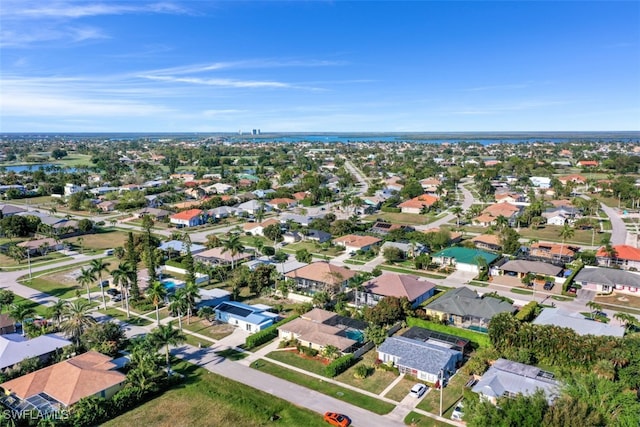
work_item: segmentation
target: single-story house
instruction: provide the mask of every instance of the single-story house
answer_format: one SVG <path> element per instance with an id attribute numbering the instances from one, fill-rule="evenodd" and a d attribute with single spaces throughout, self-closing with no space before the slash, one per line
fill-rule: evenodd
<path id="1" fill-rule="evenodd" d="M 185 227 L 189 227 L 201 225 L 205 223 L 204 212 L 200 209 L 190 209 L 185 211 L 174 214 L 170 216 L 170 223 L 175 224 L 177 228 Z"/>
<path id="2" fill-rule="evenodd" d="M 582 289 L 594 290 L 599 293 L 610 293 L 615 290 L 617 293 L 640 294 L 640 273 L 616 269 L 599 267 L 594 267 L 588 266 L 579 271 L 574 278 L 574 283 L 581 285 Z"/>
<path id="3" fill-rule="evenodd" d="M 250 200 L 240 204 L 236 207 L 239 213 L 246 213 L 250 215 L 255 215 L 259 211 L 268 212 L 272 210 L 272 207 L 268 204 L 254 200 Z"/>
<path id="4" fill-rule="evenodd" d="M 308 231 L 305 235 L 306 240 L 316 241 L 316 242 L 320 243 L 324 243 L 331 240 L 332 235 L 329 233 L 321 230 L 311 229 L 312 230 L 308 230 Z"/>
<path id="5" fill-rule="evenodd" d="M 274 218 L 270 218 L 260 223 L 250 222 L 244 224 L 243 229 L 244 231 L 251 234 L 255 236 L 264 236 L 263 232 L 265 228 L 271 225 L 276 225 L 280 226 L 280 222 Z"/>
<path id="6" fill-rule="evenodd" d="M 434 205 L 438 201 L 438 197 L 426 194 L 423 194 L 399 204 L 398 207 L 401 208 L 401 212 L 404 213 L 420 214 L 423 209 L 427 209 Z"/>
<path id="7" fill-rule="evenodd" d="M 526 198 L 523 194 L 508 192 L 504 192 L 502 193 L 496 193 L 494 196 L 496 203 L 510 203 L 512 204 L 525 202 Z"/>
<path id="8" fill-rule="evenodd" d="M 513 313 L 516 309 L 512 304 L 493 297 L 483 297 L 478 295 L 476 291 L 466 287 L 461 287 L 450 290 L 424 307 L 426 314 L 444 320 L 458 327 L 473 328 L 486 328 L 492 317 L 500 313 L 506 312 Z"/>
<path id="9" fill-rule="evenodd" d="M 568 263 L 574 260 L 581 248 L 572 245 L 543 242 L 537 242 L 530 245 L 528 256 L 530 258 L 562 264 Z"/>
<path id="10" fill-rule="evenodd" d="M 225 248 L 221 247 L 211 248 L 194 255 L 194 259 L 209 264 L 214 264 L 225 265 L 233 263 L 236 265 L 239 263 L 253 258 L 253 254 L 246 252 L 242 252 L 232 255 L 231 251 L 225 251 Z"/>
<path id="11" fill-rule="evenodd" d="M 547 189 L 551 187 L 551 178 L 547 177 L 533 176 L 529 178 L 529 179 L 533 187 L 544 189 Z"/>
<path id="12" fill-rule="evenodd" d="M 9 217 L 16 214 L 20 213 L 27 212 L 27 210 L 21 207 L 13 205 L 7 204 L 0 204 L 0 214 L 1 212 L 3 218 L 5 217 Z"/>
<path id="13" fill-rule="evenodd" d="M 453 266 L 458 270 L 470 272 L 477 274 L 480 272 L 480 267 L 478 263 L 481 256 L 489 267 L 499 256 L 493 253 L 480 250 L 461 247 L 449 247 L 432 255 L 432 261 L 437 264 L 444 266 Z"/>
<path id="14" fill-rule="evenodd" d="M 166 219 L 172 214 L 169 211 L 152 207 L 143 208 L 136 212 L 136 217 L 141 218 L 146 215 L 150 215 L 149 216 L 156 221 L 161 221 Z"/>
<path id="15" fill-rule="evenodd" d="M 199 288 L 199 294 L 198 301 L 196 304 L 196 310 L 206 306 L 211 307 L 215 307 L 226 301 L 229 301 L 231 297 L 231 293 L 223 289 L 218 288 L 208 289 Z"/>
<path id="16" fill-rule="evenodd" d="M 293 199 L 287 198 L 276 198 L 269 200 L 267 203 L 274 209 L 280 210 L 281 209 L 287 209 L 295 207 L 297 205 L 297 201 Z"/>
<path id="17" fill-rule="evenodd" d="M 61 250 L 64 246 L 63 243 L 52 238 L 44 238 L 42 239 L 30 240 L 19 243 L 16 246 L 23 248 L 29 251 L 29 255 L 33 255 L 38 254 L 43 255 L 48 252 Z"/>
<path id="18" fill-rule="evenodd" d="M 240 327 L 241 329 L 250 333 L 254 333 L 264 329 L 272 325 L 278 317 L 278 315 L 267 311 L 265 308 L 248 305 L 233 301 L 226 301 L 215 307 L 216 320 Z"/>
<path id="19" fill-rule="evenodd" d="M 598 161 L 594 160 L 581 160 L 577 162 L 577 166 L 584 167 L 597 167 L 598 165 Z"/>
<path id="20" fill-rule="evenodd" d="M 315 216 L 307 215 L 303 215 L 291 213 L 285 213 L 280 216 L 280 222 L 283 224 L 290 222 L 296 223 L 305 227 L 309 226 L 309 224 L 315 219 L 320 218 L 323 216 L 313 215 Z"/>
<path id="21" fill-rule="evenodd" d="M 71 342 L 56 334 L 52 334 L 42 335 L 35 338 L 28 339 L 20 334 L 10 334 L 0 335 L 0 371 L 13 366 L 26 358 L 37 357 L 46 362 L 52 354 L 56 351 L 72 344 Z"/>
<path id="22" fill-rule="evenodd" d="M 399 298 L 406 297 L 414 308 L 424 301 L 434 295 L 436 286 L 435 284 L 417 276 L 404 274 L 386 272 L 381 275 L 366 282 L 362 286 L 362 290 L 354 289 L 355 294 L 354 298 L 357 305 L 363 304 L 370 306 L 375 306 L 382 299 L 386 297 L 395 297 Z"/>
<path id="23" fill-rule="evenodd" d="M 558 308 L 547 308 L 544 309 L 532 323 L 538 325 L 551 325 L 560 327 L 573 329 L 577 334 L 582 335 L 609 336 L 622 337 L 625 332 L 625 327 L 615 322 L 606 323 L 602 322 L 597 322 L 590 319 L 586 318 L 582 314 L 575 312 L 571 312 Z"/>
<path id="24" fill-rule="evenodd" d="M 3 403 L 13 409 L 21 408 L 25 410 L 38 410 L 42 415 L 69 407 L 84 398 L 94 396 L 104 398 L 110 398 L 123 387 L 126 380 L 126 375 L 115 370 L 116 365 L 111 362 L 112 358 L 95 351 L 90 351 L 0 384 L 0 389 L 4 390 Z"/>
<path id="25" fill-rule="evenodd" d="M 596 254 L 596 259 L 599 266 L 604 266 L 608 267 L 613 266 L 618 266 L 623 269 L 627 270 L 634 268 L 640 271 L 640 248 L 627 245 L 614 245 L 612 248 L 615 253 L 607 253 L 605 246 L 599 249 Z"/>
<path id="26" fill-rule="evenodd" d="M 390 223 L 391 222 L 378 221 L 368 230 L 372 233 L 382 235 L 386 235 L 395 230 L 403 230 L 409 232 L 414 230 L 414 228 L 410 226 Z"/>
<path id="27" fill-rule="evenodd" d="M 493 204 L 485 208 L 478 217 L 472 219 L 472 223 L 476 225 L 485 226 L 493 225 L 497 223 L 497 219 L 502 216 L 507 219 L 508 225 L 512 227 L 516 225 L 517 219 L 521 211 L 521 207 L 507 202 L 502 202 Z"/>
<path id="28" fill-rule="evenodd" d="M 303 237 L 303 235 L 296 231 L 291 231 L 283 233 L 282 237 L 284 242 L 289 244 L 291 243 L 295 243 L 301 241 Z"/>
<path id="29" fill-rule="evenodd" d="M 505 397 L 514 397 L 520 394 L 522 395 L 529 396 L 535 393 L 539 389 L 545 392 L 550 405 L 559 394 L 560 388 L 560 384 L 551 373 L 543 371 L 539 368 L 501 358 L 494 362 L 490 368 L 474 386 L 471 390 L 480 395 L 481 398 L 496 404 L 498 398 Z"/>
<path id="30" fill-rule="evenodd" d="M 501 240 L 499 235 L 491 234 L 483 234 L 473 238 L 472 241 L 474 245 L 477 249 L 481 249 L 488 250 L 496 252 L 502 252 L 502 245 Z"/>
<path id="31" fill-rule="evenodd" d="M 298 262 L 294 257 L 291 257 L 284 262 L 280 263 L 274 261 L 271 257 L 263 256 L 249 261 L 245 264 L 250 270 L 254 270 L 260 265 L 273 265 L 275 269 L 279 274 L 284 275 L 290 272 L 305 266 L 309 263 Z"/>
<path id="32" fill-rule="evenodd" d="M 359 345 L 363 338 L 362 332 L 367 325 L 363 322 L 359 322 L 352 319 L 340 316 L 335 313 L 317 308 L 316 308 L 279 327 L 278 330 L 279 337 L 284 340 L 297 339 L 302 346 L 312 348 L 319 351 L 323 350 L 326 346 L 331 345 L 337 348 L 343 353 L 349 353 L 354 351 Z"/>
<path id="33" fill-rule="evenodd" d="M 381 243 L 383 241 L 377 237 L 369 236 L 362 236 L 350 234 L 334 239 L 333 241 L 335 245 L 344 247 L 346 251 L 351 252 L 355 252 L 359 250 L 364 251 L 370 250 L 375 246 Z"/>
<path id="34" fill-rule="evenodd" d="M 95 206 L 103 212 L 110 212 L 114 211 L 118 202 L 114 201 L 104 201 L 97 204 L 98 205 Z"/>
<path id="35" fill-rule="evenodd" d="M 426 247 L 420 243 L 408 243 L 387 241 L 381 246 L 381 253 L 384 254 L 384 250 L 391 247 L 399 249 L 402 253 L 404 257 L 414 257 L 427 251 Z"/>
<path id="36" fill-rule="evenodd" d="M 189 245 L 182 241 L 178 240 L 172 240 L 167 242 L 163 242 L 159 247 L 160 250 L 167 252 L 173 252 L 185 255 L 189 249 L 193 255 L 197 254 L 205 250 L 207 248 L 203 245 L 192 243 Z"/>
<path id="37" fill-rule="evenodd" d="M 207 216 L 219 219 L 225 218 L 236 215 L 238 211 L 238 209 L 234 207 L 224 206 L 219 206 L 219 207 L 211 209 L 207 211 Z"/>
<path id="38" fill-rule="evenodd" d="M 340 291 L 345 289 L 348 281 L 356 275 L 356 272 L 343 267 L 336 266 L 327 262 L 319 261 L 307 265 L 285 274 L 286 277 L 291 279 L 295 282 L 297 289 L 312 293 L 329 290 L 333 290 Z"/>
<path id="39" fill-rule="evenodd" d="M 4 314 L 0 314 L 0 335 L 16 333 L 17 329 L 16 328 L 16 321 L 7 314 L 3 313 Z"/>
<path id="40" fill-rule="evenodd" d="M 401 337 L 388 337 L 378 348 L 378 358 L 385 363 L 391 363 L 399 369 L 400 373 L 410 374 L 418 379 L 431 384 L 439 384 L 440 379 L 448 380 L 456 371 L 458 364 L 462 362 L 463 356 L 462 352 L 427 342 Z"/>
<path id="41" fill-rule="evenodd" d="M 529 273 L 553 277 L 559 277 L 563 270 L 563 268 L 555 265 L 539 261 L 517 260 L 511 260 L 500 266 L 499 269 L 505 273 L 511 272 L 516 273 L 517 277 L 521 278 L 525 276 Z"/>

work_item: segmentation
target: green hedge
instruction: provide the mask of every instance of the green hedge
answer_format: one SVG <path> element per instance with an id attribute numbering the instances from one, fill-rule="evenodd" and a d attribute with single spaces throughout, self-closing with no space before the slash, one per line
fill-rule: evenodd
<path id="1" fill-rule="evenodd" d="M 444 325 L 436 322 L 424 320 L 413 317 L 408 317 L 406 320 L 408 326 L 416 326 L 456 336 L 470 340 L 474 347 L 487 348 L 491 346 L 488 335 L 483 333 L 457 327 Z"/>
<path id="2" fill-rule="evenodd" d="M 515 316 L 515 318 L 521 321 L 529 321 L 533 319 L 535 315 L 536 311 L 538 305 L 536 301 L 531 301 L 521 308 Z"/>
<path id="3" fill-rule="evenodd" d="M 181 259 L 181 258 L 177 259 L 173 259 L 167 260 L 165 261 L 165 265 L 172 266 L 178 268 L 185 269 L 186 271 L 186 266 L 182 264 Z"/>
<path id="4" fill-rule="evenodd" d="M 274 324 L 263 330 L 251 335 L 246 338 L 245 345 L 245 349 L 248 350 L 259 346 L 277 337 L 278 335 L 278 328 L 283 325 L 293 320 L 300 315 L 294 315 Z"/>
<path id="5" fill-rule="evenodd" d="M 566 293 L 572 282 L 573 282 L 574 278 L 577 274 L 577 273 L 585 266 L 581 263 L 576 262 L 575 264 L 577 264 L 573 270 L 570 276 L 568 276 L 563 285 L 563 293 Z"/>
<path id="6" fill-rule="evenodd" d="M 324 375 L 328 377 L 332 378 L 338 375 L 346 370 L 354 364 L 356 360 L 352 354 L 347 354 L 336 359 L 324 368 Z"/>

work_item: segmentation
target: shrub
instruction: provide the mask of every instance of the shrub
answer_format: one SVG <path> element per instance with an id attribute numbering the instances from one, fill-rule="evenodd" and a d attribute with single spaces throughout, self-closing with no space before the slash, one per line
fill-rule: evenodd
<path id="1" fill-rule="evenodd" d="M 278 333 L 277 329 L 281 326 L 293 320 L 299 316 L 295 315 L 287 318 L 265 329 L 247 337 L 245 343 L 245 349 L 251 349 L 261 345 L 277 337 Z"/>
<path id="2" fill-rule="evenodd" d="M 401 208 L 390 207 L 386 206 L 382 206 L 380 210 L 383 212 L 394 213 L 399 213 L 401 212 Z"/>
<path id="3" fill-rule="evenodd" d="M 359 364 L 361 365 L 356 366 L 354 370 L 354 377 L 359 379 L 363 379 L 370 375 L 372 369 L 369 365 L 363 364 Z"/>
<path id="4" fill-rule="evenodd" d="M 537 305 L 537 301 L 531 301 L 521 308 L 515 316 L 515 318 L 521 321 L 529 321 L 533 319 L 536 313 Z"/>
<path id="5" fill-rule="evenodd" d="M 343 372 L 355 363 L 356 359 L 354 358 L 353 354 L 347 354 L 336 359 L 324 368 L 324 375 L 331 378 L 334 377 Z"/>
<path id="6" fill-rule="evenodd" d="M 299 344 L 296 346 L 299 352 L 305 355 L 312 357 L 314 357 L 318 355 L 318 350 L 305 346 Z"/>

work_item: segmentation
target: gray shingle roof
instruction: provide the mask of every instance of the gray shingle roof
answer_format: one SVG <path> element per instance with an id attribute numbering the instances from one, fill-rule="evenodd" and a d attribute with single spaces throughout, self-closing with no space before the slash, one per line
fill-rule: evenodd
<path id="1" fill-rule="evenodd" d="M 560 327 L 573 329 L 577 334 L 582 335 L 611 336 L 622 337 L 625 331 L 624 327 L 620 325 L 597 322 L 586 318 L 579 313 L 573 313 L 557 308 L 545 308 L 537 318 L 533 322 L 533 324 L 542 325 L 552 325 Z"/>
<path id="2" fill-rule="evenodd" d="M 562 270 L 562 268 L 546 263 L 538 261 L 518 260 L 512 260 L 501 266 L 500 269 L 504 271 L 511 271 L 523 273 L 532 273 L 543 274 L 553 276 L 557 276 Z"/>
<path id="3" fill-rule="evenodd" d="M 462 353 L 448 348 L 432 344 L 403 337 L 388 337 L 379 347 L 377 351 L 399 357 L 398 365 L 404 366 L 434 375 L 438 375 L 441 369 L 445 367 L 451 359 L 458 360 L 462 360 Z"/>
<path id="4" fill-rule="evenodd" d="M 490 319 L 495 315 L 504 312 L 513 312 L 515 309 L 512 304 L 492 297 L 479 297 L 475 291 L 465 287 L 461 287 L 449 291 L 425 307 L 426 309 L 459 316 L 472 316 L 484 319 Z"/>
<path id="5" fill-rule="evenodd" d="M 640 288 L 640 274 L 623 270 L 598 267 L 584 267 L 574 278 L 574 282 L 581 284 L 584 282 L 612 286 L 618 285 L 631 286 L 638 288 Z"/>

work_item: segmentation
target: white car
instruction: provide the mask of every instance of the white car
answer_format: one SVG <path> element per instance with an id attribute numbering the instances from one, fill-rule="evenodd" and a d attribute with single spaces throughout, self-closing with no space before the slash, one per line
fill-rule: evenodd
<path id="1" fill-rule="evenodd" d="M 456 406 L 453 412 L 452 411 L 451 419 L 455 421 L 462 421 L 462 419 L 464 415 L 464 406 L 462 401 L 460 401 Z"/>
<path id="2" fill-rule="evenodd" d="M 428 387 L 424 384 L 420 383 L 414 385 L 410 391 L 410 395 L 417 398 L 421 397 L 426 391 Z"/>

